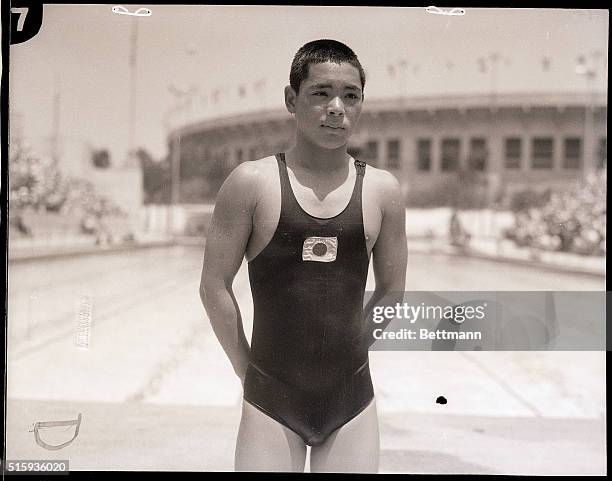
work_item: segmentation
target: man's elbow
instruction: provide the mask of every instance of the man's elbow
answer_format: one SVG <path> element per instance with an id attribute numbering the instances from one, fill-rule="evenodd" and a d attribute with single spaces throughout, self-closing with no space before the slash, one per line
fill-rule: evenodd
<path id="1" fill-rule="evenodd" d="M 199 293 L 202 304 L 208 309 L 223 293 L 228 292 L 227 284 L 224 279 L 216 277 L 206 276 L 205 274 L 200 284 Z"/>
<path id="2" fill-rule="evenodd" d="M 206 304 L 207 297 L 206 293 L 206 289 L 203 283 L 201 283 L 199 287 L 199 294 L 201 302 L 205 307 Z"/>
<path id="3" fill-rule="evenodd" d="M 406 275 L 405 268 L 401 269 L 403 270 L 395 271 L 392 275 L 384 276 L 380 276 L 379 278 L 375 278 L 375 290 L 386 293 L 393 292 L 401 292 L 405 290 Z"/>
<path id="4" fill-rule="evenodd" d="M 396 282 L 380 283 L 380 282 L 375 284 L 375 290 L 381 295 L 393 295 L 393 293 L 399 293 L 405 290 L 404 289 L 401 282 Z"/>
<path id="5" fill-rule="evenodd" d="M 213 280 L 204 278 L 201 282 L 199 288 L 199 295 L 202 303 L 205 308 L 208 309 L 214 296 L 214 292 L 216 291 L 216 284 Z"/>

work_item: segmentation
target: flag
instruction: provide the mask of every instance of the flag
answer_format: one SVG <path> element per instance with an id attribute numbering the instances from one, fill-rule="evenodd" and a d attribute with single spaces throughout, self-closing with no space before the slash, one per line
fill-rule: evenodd
<path id="1" fill-rule="evenodd" d="M 266 79 L 260 79 L 254 83 L 254 91 L 258 93 L 262 93 L 261 92 L 264 88 L 266 83 Z"/>
<path id="2" fill-rule="evenodd" d="M 547 56 L 543 56 L 545 57 L 542 57 L 542 67 L 544 71 L 548 71 L 550 68 L 551 63 L 551 59 Z"/>

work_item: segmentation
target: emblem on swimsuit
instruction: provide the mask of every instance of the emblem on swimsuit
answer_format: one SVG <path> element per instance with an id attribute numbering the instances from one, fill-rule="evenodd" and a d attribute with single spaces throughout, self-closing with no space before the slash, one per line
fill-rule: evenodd
<path id="1" fill-rule="evenodd" d="M 304 261 L 331 262 L 335 260 L 337 255 L 338 242 L 337 237 L 313 237 L 315 236 L 306 238 L 303 245 L 302 258 Z"/>

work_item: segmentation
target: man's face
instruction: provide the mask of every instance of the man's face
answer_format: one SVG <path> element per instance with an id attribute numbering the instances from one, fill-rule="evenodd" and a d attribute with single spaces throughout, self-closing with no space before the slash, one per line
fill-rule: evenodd
<path id="1" fill-rule="evenodd" d="M 315 64 L 309 64 L 309 77 L 302 81 L 298 96 L 294 94 L 293 90 L 289 88 L 287 92 L 287 106 L 295 115 L 299 135 L 303 135 L 318 146 L 328 149 L 336 149 L 346 145 L 351 134 L 357 123 L 361 113 L 362 105 L 362 93 L 360 76 L 357 68 L 348 63 L 340 63 L 327 62 Z"/>

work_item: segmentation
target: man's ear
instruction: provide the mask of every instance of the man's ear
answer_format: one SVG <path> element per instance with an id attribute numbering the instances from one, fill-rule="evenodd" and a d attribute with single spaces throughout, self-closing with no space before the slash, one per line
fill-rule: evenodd
<path id="1" fill-rule="evenodd" d="M 294 114 L 296 110 L 295 107 L 296 99 L 297 95 L 296 93 L 290 85 L 286 85 L 284 92 L 285 96 L 285 103 L 286 107 L 289 112 L 289 113 Z"/>

